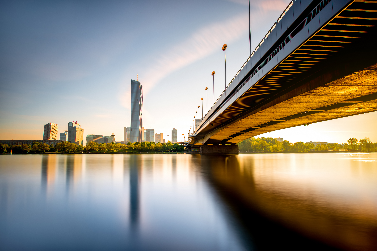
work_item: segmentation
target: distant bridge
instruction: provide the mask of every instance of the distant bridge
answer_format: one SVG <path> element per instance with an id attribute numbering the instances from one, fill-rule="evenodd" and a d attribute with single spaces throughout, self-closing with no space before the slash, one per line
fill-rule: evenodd
<path id="1" fill-rule="evenodd" d="M 244 64 L 203 119 L 190 138 L 189 147 L 202 153 L 238 153 L 237 143 L 245 139 L 271 131 L 364 113 L 377 111 L 377 1 L 358 0 L 354 1 L 344 0 L 299 0 L 292 1 L 256 49 Z"/>

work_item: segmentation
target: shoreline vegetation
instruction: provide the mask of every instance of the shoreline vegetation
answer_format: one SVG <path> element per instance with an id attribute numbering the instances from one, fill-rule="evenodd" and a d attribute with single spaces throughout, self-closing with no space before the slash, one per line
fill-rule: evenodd
<path id="1" fill-rule="evenodd" d="M 142 142 L 138 142 L 125 144 L 117 143 L 104 143 L 100 144 L 95 142 L 90 142 L 85 146 L 74 144 L 76 143 L 64 142 L 60 142 L 55 145 L 50 145 L 45 143 L 35 142 L 32 146 L 27 144 L 10 146 L 6 144 L 0 144 L 0 154 L 39 154 L 43 153 L 60 154 L 117 154 L 160 153 L 183 153 L 187 152 L 184 146 L 176 143 L 172 144 L 170 141 L 166 143 Z M 377 152 L 377 143 L 373 143 L 367 138 L 358 140 L 355 138 L 350 138 L 347 143 L 342 144 L 321 142 L 309 142 L 305 143 L 301 142 L 291 143 L 286 140 L 280 142 L 274 138 L 250 138 L 238 143 L 239 151 L 241 153 L 306 153 L 329 152 Z"/>
<path id="2" fill-rule="evenodd" d="M 361 139 L 359 141 L 355 138 L 350 138 L 346 143 L 340 144 L 336 143 L 318 142 L 308 142 L 306 143 L 302 142 L 290 143 L 289 141 L 285 140 L 281 142 L 275 139 L 271 138 L 263 138 L 250 138 L 238 143 L 239 151 L 241 153 L 301 153 L 324 152 L 377 152 L 377 143 L 370 142 L 369 138 Z"/>
<path id="3" fill-rule="evenodd" d="M 31 146 L 27 144 L 10 146 L 6 144 L 0 144 L 0 154 L 9 154 L 12 149 L 12 154 L 36 154 L 47 153 L 70 154 L 112 154 L 119 153 L 123 154 L 130 153 L 179 153 L 184 152 L 184 146 L 176 143 L 172 144 L 171 142 L 164 143 L 144 142 L 140 143 L 138 142 L 125 144 L 117 143 L 102 143 L 90 142 L 85 146 L 79 145 L 65 141 L 66 142 L 60 142 L 55 145 L 49 145 L 45 143 L 41 143 L 37 142 Z"/>

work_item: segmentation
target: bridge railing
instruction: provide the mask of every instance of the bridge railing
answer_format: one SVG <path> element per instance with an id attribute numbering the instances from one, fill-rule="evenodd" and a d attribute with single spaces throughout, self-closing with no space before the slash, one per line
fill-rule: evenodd
<path id="1" fill-rule="evenodd" d="M 226 87 L 226 89 L 222 91 L 222 92 L 220 95 L 213 104 L 212 106 L 207 112 L 204 117 L 211 111 L 214 105 L 221 99 L 223 95 L 241 71 L 247 64 L 254 55 L 259 48 L 261 47 L 264 42 L 275 28 L 276 26 L 282 19 L 289 10 L 293 4 L 293 1 L 291 1 L 286 8 L 282 13 L 277 20 L 272 26 L 261 41 L 253 51 L 251 54 L 243 64 L 240 69 L 239 69 L 235 75 L 231 80 Z M 199 127 L 200 130 L 202 123 L 203 125 L 203 120 Z M 196 127 L 196 131 L 198 130 Z"/>
<path id="2" fill-rule="evenodd" d="M 213 105 L 208 111 L 205 115 L 203 120 L 200 124 L 196 130 L 196 132 L 201 129 L 205 122 L 209 120 L 212 115 L 208 117 L 207 116 L 210 111 L 214 114 L 226 104 L 246 83 L 261 69 L 281 50 L 306 26 L 316 17 L 319 13 L 331 0 L 321 0 L 309 13 L 304 19 L 300 21 L 298 25 L 294 28 L 284 37 L 279 45 L 270 52 L 266 58 L 261 59 L 252 69 L 252 73 L 243 81 L 237 85 L 236 85 L 234 91 L 230 92 L 228 97 L 223 100 L 218 106 L 218 107 L 213 110 L 214 107 L 221 98 L 227 89 L 222 92 L 220 96 Z M 262 40 L 248 59 L 237 73 L 230 82 L 227 87 L 229 87 L 241 71 L 246 65 L 255 53 L 262 45 L 264 41 L 270 34 L 276 26 L 288 11 L 293 4 L 292 0 L 285 10 L 272 27 Z"/>

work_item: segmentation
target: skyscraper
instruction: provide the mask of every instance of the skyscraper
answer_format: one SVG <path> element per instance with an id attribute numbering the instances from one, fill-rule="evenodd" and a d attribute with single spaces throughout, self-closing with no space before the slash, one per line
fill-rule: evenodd
<path id="1" fill-rule="evenodd" d="M 177 143 L 177 129 L 173 128 L 172 131 L 172 143 Z"/>
<path id="2" fill-rule="evenodd" d="M 68 122 L 68 141 L 72 143 L 75 143 L 79 145 L 83 145 L 83 135 L 84 129 L 80 127 L 80 125 L 76 122 L 78 121 Z"/>
<path id="3" fill-rule="evenodd" d="M 58 125 L 54 123 L 49 123 L 44 125 L 44 129 L 43 140 L 57 140 L 58 138 Z"/>
<path id="4" fill-rule="evenodd" d="M 143 99 L 142 90 L 142 86 L 139 81 L 131 80 L 131 133 L 130 140 L 132 143 L 135 142 L 141 142 L 142 140 L 142 133 L 143 135 L 142 126 L 142 109 Z"/>
<path id="5" fill-rule="evenodd" d="M 146 129 L 146 136 L 145 141 L 148 142 L 155 142 L 154 135 L 154 129 Z"/>

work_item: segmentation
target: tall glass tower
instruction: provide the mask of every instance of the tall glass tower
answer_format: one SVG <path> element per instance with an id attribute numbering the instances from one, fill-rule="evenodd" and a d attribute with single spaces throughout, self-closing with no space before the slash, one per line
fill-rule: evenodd
<path id="1" fill-rule="evenodd" d="M 139 81 L 131 80 L 131 125 L 130 140 L 132 143 L 135 142 L 141 142 L 142 140 L 142 107 L 143 101 L 142 86 Z"/>

